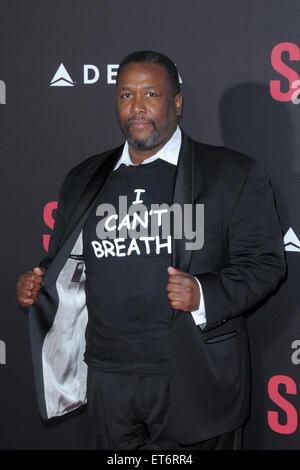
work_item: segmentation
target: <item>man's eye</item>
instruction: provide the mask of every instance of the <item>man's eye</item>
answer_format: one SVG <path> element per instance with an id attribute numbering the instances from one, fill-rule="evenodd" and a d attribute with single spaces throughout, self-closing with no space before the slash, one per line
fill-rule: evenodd
<path id="1" fill-rule="evenodd" d="M 121 98 L 129 98 L 131 95 L 132 94 L 128 92 L 123 94 L 122 93 Z"/>
<path id="2" fill-rule="evenodd" d="M 158 96 L 153 92 L 149 92 L 146 94 L 150 97 L 153 97 Z"/>

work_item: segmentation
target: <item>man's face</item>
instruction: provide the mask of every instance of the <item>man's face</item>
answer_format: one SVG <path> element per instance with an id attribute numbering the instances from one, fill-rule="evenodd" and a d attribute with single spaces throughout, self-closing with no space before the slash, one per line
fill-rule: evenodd
<path id="1" fill-rule="evenodd" d="M 168 74 L 164 67 L 158 64 L 142 63 L 134 63 L 125 65 L 119 76 L 117 90 L 117 115 L 120 126 L 126 138 L 131 146 L 139 150 L 149 150 L 156 149 L 163 146 L 169 139 L 176 129 L 178 116 L 181 114 L 182 98 L 181 94 L 174 95 L 173 91 L 170 85 Z"/>

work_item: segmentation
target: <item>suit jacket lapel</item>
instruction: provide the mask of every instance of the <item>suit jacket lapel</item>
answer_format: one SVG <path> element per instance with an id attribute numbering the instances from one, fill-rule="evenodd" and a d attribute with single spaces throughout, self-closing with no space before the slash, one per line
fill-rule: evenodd
<path id="1" fill-rule="evenodd" d="M 182 145 L 180 151 L 177 168 L 173 199 L 173 203 L 177 203 L 180 204 L 184 214 L 184 204 L 193 204 L 193 209 L 200 195 L 203 182 L 203 173 L 201 170 L 200 159 L 198 154 L 202 151 L 192 139 L 190 139 L 182 130 Z M 187 240 L 185 236 L 183 222 L 182 225 L 182 239 L 173 239 L 172 254 L 172 267 L 188 273 L 191 262 L 193 250 L 187 250 L 185 245 L 187 241 L 191 242 L 193 240 Z M 177 317 L 180 310 L 173 310 L 173 318 Z M 192 214 L 195 214 L 194 209 Z M 182 318 L 189 318 L 185 316 Z"/>
<path id="2" fill-rule="evenodd" d="M 121 155 L 123 145 L 114 151 L 104 160 L 87 184 L 81 195 L 79 200 L 70 218 L 60 245 L 61 246 L 80 222 L 83 218 L 83 217 L 91 206 L 95 199 L 103 188 L 105 183 L 109 180 L 115 166 Z"/>
<path id="3" fill-rule="evenodd" d="M 182 131 L 182 143 L 178 160 L 173 199 L 173 204 L 179 204 L 184 212 L 184 204 L 192 204 L 194 200 L 194 166 L 195 154 L 193 141 Z M 173 239 L 172 258 L 172 266 L 177 269 L 187 272 L 191 261 L 192 251 L 185 248 L 186 239 L 184 235 L 183 224 L 182 225 L 182 239 Z"/>

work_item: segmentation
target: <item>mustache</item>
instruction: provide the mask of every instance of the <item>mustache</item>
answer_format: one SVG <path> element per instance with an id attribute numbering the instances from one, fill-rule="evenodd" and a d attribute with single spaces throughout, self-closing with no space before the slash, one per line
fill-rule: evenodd
<path id="1" fill-rule="evenodd" d="M 142 118 L 140 117 L 136 119 L 133 117 L 134 118 L 127 119 L 124 123 L 125 132 L 127 139 L 131 134 L 131 125 L 132 121 L 137 121 L 146 122 L 151 124 L 153 129 L 153 132 L 157 132 L 157 127 L 155 121 L 151 120 L 153 119 L 148 119 Z"/>
<path id="2" fill-rule="evenodd" d="M 134 122 L 138 121 L 141 121 L 151 123 L 155 128 L 155 122 L 154 121 L 150 119 L 140 118 L 141 117 L 137 118 L 133 117 L 133 118 L 128 119 L 125 121 L 126 125 L 130 126 L 131 122 L 136 121 Z"/>

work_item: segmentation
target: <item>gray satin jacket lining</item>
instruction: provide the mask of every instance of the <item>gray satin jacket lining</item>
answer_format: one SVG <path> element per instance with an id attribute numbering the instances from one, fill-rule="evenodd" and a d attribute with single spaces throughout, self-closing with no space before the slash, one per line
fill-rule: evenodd
<path id="1" fill-rule="evenodd" d="M 72 250 L 71 254 L 56 280 L 56 287 L 59 301 L 53 325 L 46 335 L 43 346 L 42 353 L 43 374 L 46 406 L 48 418 L 60 416 L 86 403 L 86 390 L 87 366 L 83 360 L 85 348 L 85 333 L 88 316 L 84 286 L 85 280 L 84 269 L 78 282 L 71 282 L 78 262 L 83 252 L 82 232 L 81 232 Z"/>

